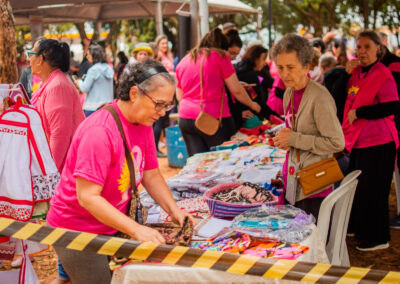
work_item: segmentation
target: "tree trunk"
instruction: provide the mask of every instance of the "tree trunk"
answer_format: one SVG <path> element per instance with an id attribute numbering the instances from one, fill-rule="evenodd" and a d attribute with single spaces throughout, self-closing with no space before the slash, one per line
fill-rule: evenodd
<path id="1" fill-rule="evenodd" d="M 84 39 L 88 39 L 87 36 L 87 35 L 84 28 L 84 23 L 75 23 L 75 25 L 77 29 L 79 32 L 81 40 L 82 42 Z"/>
<path id="2" fill-rule="evenodd" d="M 17 53 L 16 42 L 16 37 L 15 32 L 14 25 L 11 13 L 11 7 L 9 11 L 8 0 L 0 0 L 0 65 L 0 83 L 16 83 L 18 80 L 18 74 L 16 62 Z"/>

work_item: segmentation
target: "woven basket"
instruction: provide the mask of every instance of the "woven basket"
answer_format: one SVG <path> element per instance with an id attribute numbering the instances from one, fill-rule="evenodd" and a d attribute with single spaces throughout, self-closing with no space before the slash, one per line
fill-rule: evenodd
<path id="1" fill-rule="evenodd" d="M 235 203 L 225 202 L 213 199 L 211 196 L 215 193 L 231 188 L 236 187 L 243 183 L 225 183 L 227 184 L 222 184 L 214 187 L 205 192 L 204 197 L 209 207 L 211 213 L 214 217 L 221 218 L 232 218 L 250 209 L 262 206 L 263 205 L 276 205 L 278 201 L 278 197 L 272 194 L 273 200 L 269 202 L 263 203 L 257 203 L 249 204 Z"/>

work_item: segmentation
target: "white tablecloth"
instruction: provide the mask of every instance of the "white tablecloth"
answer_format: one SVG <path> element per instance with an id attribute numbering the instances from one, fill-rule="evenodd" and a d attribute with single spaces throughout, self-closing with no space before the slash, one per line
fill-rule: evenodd
<path id="1" fill-rule="evenodd" d="M 278 283 L 298 283 L 291 281 L 280 281 L 271 279 L 267 279 L 256 276 L 246 275 L 240 275 L 219 271 L 200 268 L 192 268 L 175 266 L 151 264 L 134 264 L 123 267 L 113 273 L 112 284 L 155 283 L 183 283 L 187 284 L 196 283 Z M 305 240 L 301 244 L 310 247 L 308 251 L 297 259 L 299 261 L 318 263 L 329 263 L 325 248 L 321 241 L 320 235 L 315 225 L 312 225 L 313 229 L 313 233 Z"/>

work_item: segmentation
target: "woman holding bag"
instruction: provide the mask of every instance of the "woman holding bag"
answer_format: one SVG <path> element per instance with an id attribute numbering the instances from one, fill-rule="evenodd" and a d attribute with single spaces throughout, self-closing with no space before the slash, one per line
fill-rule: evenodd
<path id="1" fill-rule="evenodd" d="M 274 139 L 275 146 L 288 151 L 282 172 L 286 188 L 285 198 L 288 202 L 317 217 L 322 200 L 333 190 L 331 184 L 307 195 L 295 176 L 297 171 L 331 157 L 334 153 L 342 151 L 344 147 L 344 138 L 341 126 L 336 115 L 336 108 L 333 98 L 323 86 L 309 79 L 308 74 L 313 56 L 313 49 L 307 40 L 295 34 L 286 34 L 274 47 L 272 51 L 272 57 L 278 69 L 279 75 L 286 87 L 283 100 L 286 127 L 279 131 Z"/>
<path id="2" fill-rule="evenodd" d="M 252 101 L 240 83 L 234 69 L 226 52 L 228 47 L 227 40 L 220 29 L 216 28 L 205 35 L 201 40 L 198 46 L 192 49 L 189 54 L 184 57 L 178 65 L 176 69 L 176 75 L 178 82 L 176 94 L 180 102 L 179 109 L 179 126 L 186 144 L 189 156 L 191 156 L 197 153 L 209 151 L 210 147 L 218 145 L 227 140 L 235 133 L 234 121 L 230 113 L 225 88 L 225 84 L 233 96 L 240 102 L 256 112 L 260 112 L 261 108 L 257 103 Z M 217 131 L 211 135 L 205 133 L 196 127 L 195 122 L 201 112 L 208 114 L 213 118 L 221 121 L 221 125 L 217 127 Z"/>
<path id="3" fill-rule="evenodd" d="M 149 193 L 172 218 L 182 226 L 186 215 L 193 222 L 192 217 L 178 208 L 158 168 L 152 125 L 157 119 L 174 106 L 173 99 L 175 90 L 174 79 L 161 64 L 153 60 L 149 60 L 133 65 L 128 65 L 121 76 L 118 92 L 118 98 L 106 106 L 112 108 L 121 122 L 122 132 L 127 139 L 123 139 L 118 124 L 109 110 L 103 108 L 84 120 L 77 130 L 69 150 L 59 186 L 56 188 L 47 219 L 49 225 L 66 229 L 99 234 L 114 235 L 119 231 L 136 240 L 158 243 L 164 243 L 165 239 L 155 230 L 140 224 L 140 218 L 134 220 L 126 215 L 132 198 L 137 201 L 137 194 L 133 195 L 131 183 L 135 179 L 137 187 L 141 182 Z M 63 266 L 74 284 L 111 283 L 111 278 L 107 256 L 88 252 L 84 253 L 54 246 Z M 128 160 L 130 155 L 133 163 Z"/>

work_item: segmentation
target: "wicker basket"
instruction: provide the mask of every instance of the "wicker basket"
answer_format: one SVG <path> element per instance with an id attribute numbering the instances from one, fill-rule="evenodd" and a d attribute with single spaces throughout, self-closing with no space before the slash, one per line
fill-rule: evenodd
<path id="1" fill-rule="evenodd" d="M 243 183 L 227 183 L 225 184 L 218 185 L 212 188 L 205 192 L 204 197 L 209 207 L 211 213 L 214 217 L 221 218 L 232 218 L 250 209 L 262 206 L 263 205 L 276 205 L 278 201 L 278 197 L 272 194 L 273 201 L 262 203 L 245 204 L 243 203 L 233 203 L 216 200 L 210 197 L 215 193 L 231 188 L 236 187 Z"/>

